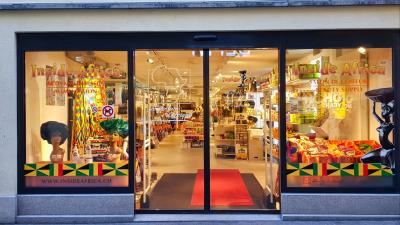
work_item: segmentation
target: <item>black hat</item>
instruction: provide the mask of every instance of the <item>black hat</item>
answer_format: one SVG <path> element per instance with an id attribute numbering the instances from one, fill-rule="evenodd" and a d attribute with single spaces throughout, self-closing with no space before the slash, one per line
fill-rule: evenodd
<path id="1" fill-rule="evenodd" d="M 47 140 L 48 143 L 51 144 L 51 138 L 54 134 L 59 133 L 61 136 L 62 137 L 60 145 L 61 144 L 63 144 L 65 142 L 69 135 L 69 130 L 67 125 L 54 121 L 49 121 L 42 124 L 40 130 L 41 137 L 43 140 Z"/>
<path id="2" fill-rule="evenodd" d="M 373 101 L 375 102 L 388 103 L 394 100 L 394 90 L 391 86 L 390 88 L 384 88 L 376 89 L 365 92 L 366 97 L 367 97 Z"/>

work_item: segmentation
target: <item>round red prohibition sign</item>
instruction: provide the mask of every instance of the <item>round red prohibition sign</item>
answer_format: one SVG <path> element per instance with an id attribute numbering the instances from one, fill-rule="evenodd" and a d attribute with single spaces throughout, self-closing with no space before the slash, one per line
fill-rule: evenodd
<path id="1" fill-rule="evenodd" d="M 102 111 L 103 115 L 107 117 L 109 117 L 113 115 L 114 111 L 112 107 L 110 106 L 105 106 Z"/>

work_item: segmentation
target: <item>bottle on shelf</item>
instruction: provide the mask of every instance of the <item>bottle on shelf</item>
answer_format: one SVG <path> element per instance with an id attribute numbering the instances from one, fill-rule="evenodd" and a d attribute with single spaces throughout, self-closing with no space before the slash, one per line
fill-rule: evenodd
<path id="1" fill-rule="evenodd" d="M 73 163 L 79 163 L 80 159 L 79 150 L 76 144 L 73 149 L 72 155 L 72 159 Z"/>

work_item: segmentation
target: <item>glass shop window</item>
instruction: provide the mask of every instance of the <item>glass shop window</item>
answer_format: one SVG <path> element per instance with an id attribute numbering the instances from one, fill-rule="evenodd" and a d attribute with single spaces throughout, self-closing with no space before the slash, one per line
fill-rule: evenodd
<path id="1" fill-rule="evenodd" d="M 25 52 L 25 107 L 26 135 L 26 161 L 24 167 L 25 183 L 27 187 L 128 187 L 128 181 L 128 115 L 128 99 L 127 52 L 105 51 L 61 51 L 57 52 Z"/>
<path id="2" fill-rule="evenodd" d="M 394 179 L 395 157 L 395 150 L 393 139 L 393 132 L 395 125 L 393 121 L 394 105 L 394 97 L 392 83 L 392 48 L 367 48 L 362 47 L 351 49 L 304 49 L 288 50 L 286 58 L 286 90 L 287 158 L 287 187 L 392 187 Z"/>

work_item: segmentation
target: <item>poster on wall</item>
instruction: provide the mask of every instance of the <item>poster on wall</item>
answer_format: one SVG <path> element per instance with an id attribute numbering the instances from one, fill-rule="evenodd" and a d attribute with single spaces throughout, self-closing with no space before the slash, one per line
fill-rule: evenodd
<path id="1" fill-rule="evenodd" d="M 61 85 L 58 85 L 57 91 L 56 89 L 55 91 L 56 105 L 59 106 L 65 106 L 65 101 L 66 93 Z M 63 84 L 67 81 L 65 81 L 65 76 L 56 76 L 58 81 L 58 84 Z"/>
<path id="2" fill-rule="evenodd" d="M 52 84 L 53 84 L 55 80 L 55 76 L 54 76 L 51 74 L 46 73 L 46 105 L 49 105 L 54 106 L 56 101 L 56 93 L 54 88 Z M 48 68 L 46 65 L 46 70 L 48 70 Z"/>

